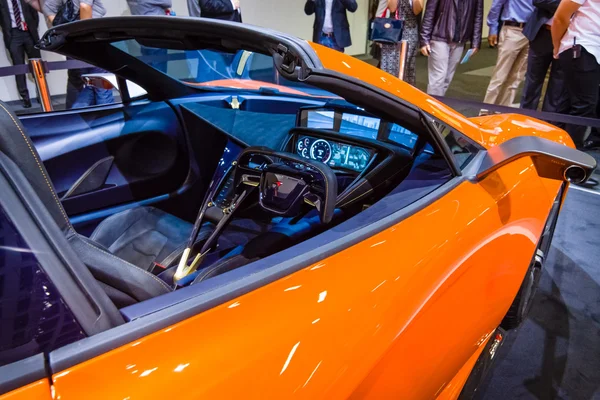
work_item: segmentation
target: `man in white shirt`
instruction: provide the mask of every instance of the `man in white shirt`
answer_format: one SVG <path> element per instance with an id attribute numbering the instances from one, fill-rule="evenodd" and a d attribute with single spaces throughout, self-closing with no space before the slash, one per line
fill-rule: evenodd
<path id="1" fill-rule="evenodd" d="M 199 2 L 199 0 L 187 0 L 188 13 L 190 17 L 197 17 L 197 18 L 201 17 L 201 10 Z"/>
<path id="2" fill-rule="evenodd" d="M 570 97 L 570 114 L 576 116 L 598 118 L 596 107 L 599 99 L 600 71 L 600 0 L 562 0 L 555 14 L 551 30 L 555 57 L 559 59 L 565 73 L 565 83 Z M 568 125 L 567 129 L 577 147 L 582 147 L 586 138 L 587 127 L 578 125 Z"/>
<path id="3" fill-rule="evenodd" d="M 349 27 L 346 11 L 355 12 L 358 7 L 355 0 L 307 0 L 304 9 L 306 15 L 310 15 L 315 14 L 315 20 L 313 28 L 313 42 L 321 44 L 339 51 L 343 52 L 345 47 L 349 47 L 351 43 Z"/>

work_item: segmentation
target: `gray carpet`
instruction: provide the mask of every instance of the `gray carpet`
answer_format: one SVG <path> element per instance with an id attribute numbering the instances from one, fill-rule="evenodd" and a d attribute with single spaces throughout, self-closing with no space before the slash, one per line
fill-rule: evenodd
<path id="1" fill-rule="evenodd" d="M 481 388 L 476 399 L 600 399 L 600 247 L 597 242 L 600 237 L 600 195 L 570 189 L 560 217 L 553 243 L 530 316 L 518 330 L 510 333 L 500 350 L 494 368 Z"/>

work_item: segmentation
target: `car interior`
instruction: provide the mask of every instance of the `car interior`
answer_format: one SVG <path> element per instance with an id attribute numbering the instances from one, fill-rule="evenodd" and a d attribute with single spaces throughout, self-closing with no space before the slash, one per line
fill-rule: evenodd
<path id="1" fill-rule="evenodd" d="M 196 294 L 203 291 L 192 291 L 215 278 L 242 279 L 247 266 L 342 226 L 346 234 L 353 226 L 347 223 L 384 198 L 395 210 L 416 201 L 452 178 L 453 173 L 419 119 L 391 118 L 304 84 L 285 85 L 268 55 L 237 52 L 224 56 L 231 74 L 227 79 L 242 79 L 269 84 L 269 89 L 216 86 L 188 82 L 199 89 L 197 95 L 156 102 L 144 97 L 124 104 L 16 117 L 5 104 L 0 104 L 0 152 L 19 169 L 64 236 L 68 244 L 126 320 L 146 315 L 169 303 L 146 302 L 173 292 Z M 193 69 L 216 71 L 215 52 L 203 52 L 199 58 L 209 59 L 205 65 L 195 65 Z M 171 51 L 177 65 L 167 66 L 180 81 L 183 67 L 190 62 Z M 131 308 L 140 303 L 152 305 L 144 308 Z M 244 66 L 230 65 L 244 59 Z"/>

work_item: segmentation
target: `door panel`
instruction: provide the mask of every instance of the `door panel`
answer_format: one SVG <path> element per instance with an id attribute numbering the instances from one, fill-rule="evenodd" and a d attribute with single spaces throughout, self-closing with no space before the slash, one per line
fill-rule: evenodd
<path id="1" fill-rule="evenodd" d="M 140 102 L 132 105 L 119 105 L 81 110 L 24 116 L 22 120 L 40 155 L 68 214 L 72 216 L 124 203 L 142 200 L 177 190 L 185 180 L 189 165 L 189 159 L 184 135 L 174 111 L 165 103 Z"/>

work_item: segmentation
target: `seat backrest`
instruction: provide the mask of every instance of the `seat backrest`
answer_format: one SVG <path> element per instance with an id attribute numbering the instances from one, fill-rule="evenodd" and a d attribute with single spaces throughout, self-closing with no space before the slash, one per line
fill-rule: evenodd
<path id="1" fill-rule="evenodd" d="M 123 319 L 116 307 L 98 284 L 97 281 L 66 241 L 65 233 L 61 231 L 22 171 L 12 159 L 0 151 L 0 199 L 1 207 L 5 209 L 10 208 L 8 214 L 28 245 L 33 249 L 40 268 L 57 289 L 63 301 L 71 311 L 86 334 L 92 335 L 123 323 Z"/>
<path id="2" fill-rule="evenodd" d="M 91 273 L 103 290 L 110 298 L 114 305 L 119 306 L 143 300 L 172 291 L 166 284 L 144 270 L 124 261 L 102 249 L 99 245 L 77 234 L 70 221 L 63 207 L 40 157 L 19 119 L 6 104 L 0 101 L 0 152 L 16 165 L 60 229 L 79 258 L 78 262 L 83 261 L 88 269 L 87 274 Z M 73 264 L 70 268 L 77 268 Z"/>
<path id="3" fill-rule="evenodd" d="M 63 233 L 72 227 L 68 217 L 63 207 L 40 157 L 25 129 L 18 118 L 10 109 L 8 105 L 0 101 L 0 151 L 11 159 L 19 168 L 23 173 L 38 196 L 46 206 L 49 212 Z"/>

